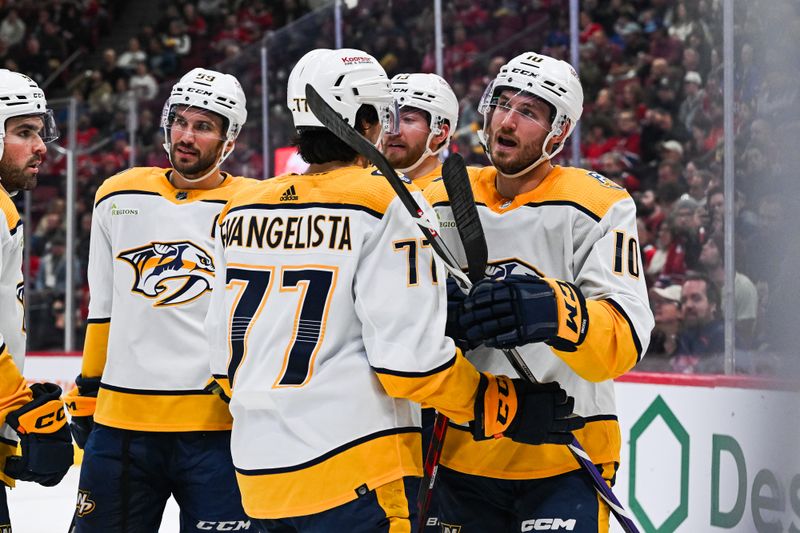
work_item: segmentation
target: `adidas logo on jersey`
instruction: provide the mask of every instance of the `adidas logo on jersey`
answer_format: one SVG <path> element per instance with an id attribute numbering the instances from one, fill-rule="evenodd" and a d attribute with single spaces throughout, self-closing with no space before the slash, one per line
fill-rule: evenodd
<path id="1" fill-rule="evenodd" d="M 283 193 L 279 200 L 282 201 L 295 201 L 299 199 L 296 193 L 295 185 L 292 185 Z"/>

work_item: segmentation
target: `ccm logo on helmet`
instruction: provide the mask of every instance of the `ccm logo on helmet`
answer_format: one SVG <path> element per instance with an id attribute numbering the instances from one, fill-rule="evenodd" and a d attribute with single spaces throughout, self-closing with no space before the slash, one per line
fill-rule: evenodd
<path id="1" fill-rule="evenodd" d="M 539 74 L 535 72 L 523 69 L 517 68 L 516 67 L 511 69 L 512 74 L 513 73 L 517 73 L 522 75 L 529 76 L 534 78 L 539 77 Z"/>
<path id="2" fill-rule="evenodd" d="M 204 89 L 201 89 L 193 87 L 188 87 L 186 90 L 187 93 L 195 93 L 206 96 L 212 96 L 213 94 L 212 92 Z"/>
<path id="3" fill-rule="evenodd" d="M 536 531 L 544 531 L 561 530 L 574 531 L 576 524 L 576 519 L 563 520 L 559 518 L 552 519 L 548 518 L 542 518 L 523 521 L 521 525 L 521 532 Z"/>

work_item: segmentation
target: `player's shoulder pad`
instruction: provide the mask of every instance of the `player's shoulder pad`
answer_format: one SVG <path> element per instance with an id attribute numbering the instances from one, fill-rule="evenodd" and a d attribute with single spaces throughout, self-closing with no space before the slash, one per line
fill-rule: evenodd
<path id="1" fill-rule="evenodd" d="M 110 195 L 123 191 L 135 191 L 163 193 L 168 189 L 168 182 L 166 175 L 169 169 L 154 167 L 134 167 L 129 169 L 122 171 L 106 179 L 98 189 L 95 198 L 95 206 Z"/>
<path id="2" fill-rule="evenodd" d="M 6 222 L 9 232 L 13 234 L 21 224 L 21 220 L 17 209 L 13 201 L 7 192 L 0 186 L 0 211 L 2 211 L 3 217 Z"/>
<path id="3" fill-rule="evenodd" d="M 550 201 L 574 204 L 579 208 L 592 214 L 597 220 L 602 219 L 611 208 L 619 202 L 630 198 L 629 193 L 621 186 L 597 172 L 573 167 L 556 167 L 554 180 L 549 188 L 545 188 L 545 197 L 538 200 L 545 202 Z"/>
<path id="4" fill-rule="evenodd" d="M 338 194 L 341 198 L 340 203 L 360 205 L 382 216 L 387 210 L 392 201 L 397 198 L 397 195 L 386 177 L 375 167 L 360 168 L 348 167 L 333 175 L 331 180 L 324 183 L 322 189 L 326 195 L 331 194 L 335 198 Z M 402 174 L 398 174 L 406 189 L 412 192 L 421 190 L 408 177 Z"/>
<path id="5" fill-rule="evenodd" d="M 373 167 L 364 168 L 350 166 L 316 174 L 288 174 L 255 183 L 236 192 L 221 213 L 220 222 L 231 209 L 257 205 L 300 206 L 304 204 L 313 204 L 317 206 L 334 205 L 338 207 L 343 205 L 351 205 L 371 213 L 378 217 L 382 217 L 391 202 L 396 198 L 396 194 L 385 177 Z M 419 189 L 409 181 L 405 185 L 409 190 L 418 191 Z"/>
<path id="6" fill-rule="evenodd" d="M 434 208 L 438 205 L 449 205 L 449 200 L 443 178 L 440 177 L 433 180 L 423 191 L 425 197 Z M 476 187 L 481 177 L 483 176 L 485 168 L 479 167 L 467 166 L 467 171 L 473 190 L 476 191 Z"/>

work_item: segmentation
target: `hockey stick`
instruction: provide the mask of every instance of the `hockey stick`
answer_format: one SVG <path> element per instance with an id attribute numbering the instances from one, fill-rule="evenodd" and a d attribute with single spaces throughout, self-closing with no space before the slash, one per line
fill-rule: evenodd
<path id="1" fill-rule="evenodd" d="M 469 280 L 474 283 L 484 278 L 488 257 L 488 250 L 474 201 L 474 197 L 463 160 L 459 154 L 452 154 L 444 162 L 442 172 L 443 181 L 453 210 L 460 209 L 458 216 L 454 216 L 461 241 L 467 254 L 467 268 Z M 424 531 L 444 442 L 449 420 L 445 414 L 437 412 L 434 423 L 431 441 L 425 457 L 423 476 L 418 494 L 418 531 Z M 462 224 L 457 223 L 461 220 Z"/>
<path id="2" fill-rule="evenodd" d="M 442 170 L 442 177 L 454 214 L 457 230 L 466 254 L 468 277 L 473 284 L 484 278 L 488 259 L 488 250 L 463 158 L 457 154 L 452 154 L 445 160 Z M 444 437 L 449 419 L 441 413 L 437 413 L 434 425 L 434 436 L 425 459 L 424 475 L 419 494 L 419 524 L 423 525 L 428 512 L 437 470 L 443 447 Z M 436 438 L 438 428 L 440 435 Z"/>
<path id="3" fill-rule="evenodd" d="M 413 197 L 393 168 L 374 144 L 360 134 L 346 122 L 328 105 L 311 85 L 307 84 L 305 90 L 307 103 L 314 114 L 326 128 L 360 154 L 372 162 L 388 181 L 405 207 L 429 242 L 433 250 L 443 261 L 449 272 L 465 287 L 470 287 L 471 283 L 465 274 L 461 271 L 455 258 Z M 587 462 L 592 468 L 588 470 L 597 489 L 620 522 L 627 533 L 638 533 L 638 530 L 621 505 L 581 447 L 573 448 L 577 441 L 573 440 L 573 444 L 569 445 L 581 464 Z M 503 351 L 519 375 L 535 383 L 535 377 L 520 356 L 515 350 Z"/>
<path id="4" fill-rule="evenodd" d="M 473 283 L 484 277 L 488 254 L 487 245 L 473 195 L 466 167 L 461 157 L 457 154 L 452 154 L 445 162 L 443 168 L 443 177 L 455 223 L 462 241 L 469 268 L 469 277 Z M 627 533 L 639 533 L 626 509 L 621 504 L 575 436 L 568 447 L 582 469 L 588 473 L 598 494 L 607 504 Z M 516 349 L 502 350 L 506 357 L 520 376 L 532 382 L 537 382 L 537 380 Z M 480 276 L 476 277 L 474 270 L 480 269 Z"/>

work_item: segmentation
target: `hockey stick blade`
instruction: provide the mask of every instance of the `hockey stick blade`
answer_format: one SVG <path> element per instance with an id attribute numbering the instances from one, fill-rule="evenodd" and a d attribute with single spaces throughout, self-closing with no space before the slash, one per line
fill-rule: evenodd
<path id="1" fill-rule="evenodd" d="M 466 166 L 463 159 L 459 154 L 453 153 L 445 160 L 442 170 L 442 176 L 458 231 L 466 255 L 469 279 L 475 284 L 486 276 L 485 272 L 488 259 L 488 249 L 480 220 Z"/>

